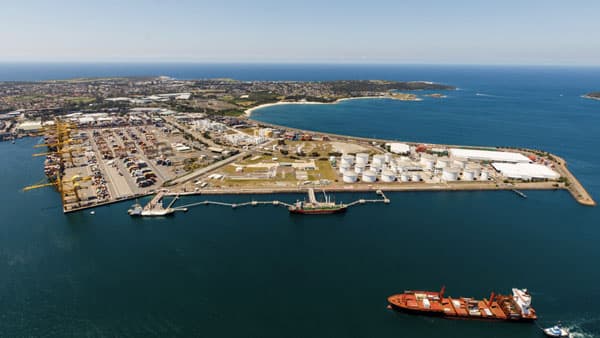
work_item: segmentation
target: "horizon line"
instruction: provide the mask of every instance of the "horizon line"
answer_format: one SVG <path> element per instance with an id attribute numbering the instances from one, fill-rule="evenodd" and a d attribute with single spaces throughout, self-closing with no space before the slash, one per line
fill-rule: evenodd
<path id="1" fill-rule="evenodd" d="M 208 65 L 355 65 L 408 66 L 483 66 L 512 67 L 583 67 L 595 68 L 600 67 L 600 63 L 596 64 L 554 63 L 482 63 L 476 62 L 472 63 L 450 62 L 446 63 L 424 62 L 399 62 L 377 61 L 364 61 L 360 60 L 338 61 L 327 60 L 309 61 L 282 60 L 262 61 L 239 60 L 231 61 L 203 60 L 145 60 L 142 59 L 138 60 L 0 60 L 0 64 L 169 64 Z"/>

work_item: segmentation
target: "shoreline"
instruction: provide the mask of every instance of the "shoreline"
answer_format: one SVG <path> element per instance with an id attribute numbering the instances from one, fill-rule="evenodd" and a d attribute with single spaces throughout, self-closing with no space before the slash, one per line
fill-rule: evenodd
<path id="1" fill-rule="evenodd" d="M 516 189 L 526 191 L 563 191 L 568 192 L 569 189 L 563 186 L 558 187 L 552 186 L 546 182 L 541 182 L 538 184 L 516 184 L 513 186 L 498 186 L 493 182 L 472 182 L 466 183 L 453 183 L 449 184 L 443 183 L 432 185 L 424 183 L 417 183 L 400 186 L 391 184 L 381 183 L 365 184 L 367 183 L 357 183 L 350 186 L 341 186 L 325 187 L 321 189 L 327 193 L 371 193 L 381 190 L 386 193 L 417 192 L 431 193 L 456 192 L 495 192 L 510 192 Z M 168 191 L 164 194 L 169 197 L 180 196 L 216 196 L 229 195 L 233 196 L 281 194 L 306 194 L 307 187 L 284 187 L 280 188 L 272 187 L 264 188 L 222 189 L 210 189 L 199 191 Z M 64 210 L 63 213 L 67 214 L 110 205 L 133 200 L 143 197 L 155 195 L 158 192 L 151 192 L 116 200 L 103 202 L 92 206 L 86 206 Z"/>
<path id="2" fill-rule="evenodd" d="M 422 99 L 418 98 L 411 100 L 405 100 L 394 97 L 390 95 L 384 96 L 367 96 L 355 97 L 341 98 L 331 102 L 304 101 L 280 101 L 272 103 L 268 103 L 256 106 L 248 109 L 244 111 L 244 117 L 250 118 L 253 112 L 260 109 L 273 106 L 286 105 L 332 105 L 340 103 L 346 101 L 354 100 L 371 99 L 386 99 L 402 101 L 411 101 L 415 102 L 418 101 L 422 101 Z"/>

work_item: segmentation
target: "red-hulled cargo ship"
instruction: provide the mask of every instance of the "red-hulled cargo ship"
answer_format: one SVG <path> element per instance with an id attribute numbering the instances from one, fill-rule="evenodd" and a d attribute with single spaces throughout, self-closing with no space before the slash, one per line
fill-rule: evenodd
<path id="1" fill-rule="evenodd" d="M 409 313 L 421 315 L 437 316 L 452 319 L 470 319 L 497 320 L 521 322 L 531 322 L 536 320 L 537 316 L 535 311 L 531 306 L 531 296 L 526 289 L 512 288 L 512 295 L 491 294 L 489 299 L 478 300 L 473 298 L 460 297 L 456 298 L 448 297 L 444 297 L 445 289 L 444 287 L 439 291 L 408 291 L 388 297 L 389 307 L 396 310 Z"/>

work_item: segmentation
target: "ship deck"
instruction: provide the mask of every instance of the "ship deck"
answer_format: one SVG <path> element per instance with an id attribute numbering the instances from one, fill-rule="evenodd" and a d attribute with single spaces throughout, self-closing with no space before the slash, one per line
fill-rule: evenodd
<path id="1" fill-rule="evenodd" d="M 499 303 L 495 300 L 491 302 L 487 299 L 477 300 L 472 298 L 458 297 L 460 298 L 441 297 L 439 292 L 413 291 L 388 297 L 388 301 L 392 306 L 401 310 L 406 310 L 410 312 L 431 315 L 437 315 L 447 317 L 455 317 L 467 319 L 502 320 L 533 320 L 537 318 L 533 309 L 530 315 L 524 315 L 517 313 L 518 317 L 507 315 Z M 505 296 L 499 296 L 501 300 Z"/>

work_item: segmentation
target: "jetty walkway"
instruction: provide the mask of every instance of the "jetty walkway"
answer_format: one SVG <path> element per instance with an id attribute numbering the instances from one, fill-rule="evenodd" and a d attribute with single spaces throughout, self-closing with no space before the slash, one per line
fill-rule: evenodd
<path id="1" fill-rule="evenodd" d="M 174 204 L 179 198 L 179 194 L 177 194 L 166 209 L 167 209 L 172 213 L 178 211 L 187 211 L 191 208 L 204 205 L 213 205 L 234 208 L 238 208 L 252 206 L 254 207 L 259 206 L 269 206 L 284 207 L 288 209 L 294 205 L 283 201 L 275 200 L 258 201 L 254 200 L 240 203 L 231 203 L 218 201 L 206 200 L 187 204 L 175 207 Z M 376 194 L 381 197 L 377 199 L 360 199 L 344 205 L 346 207 L 348 207 L 370 203 L 390 203 L 390 201 L 384 193 L 383 191 L 377 189 Z M 165 191 L 161 191 L 143 208 L 146 210 L 156 208 L 156 206 L 160 204 L 164 196 L 169 194 Z M 317 201 L 315 194 L 314 189 L 310 188 L 307 190 L 309 200 L 315 202 Z"/>

